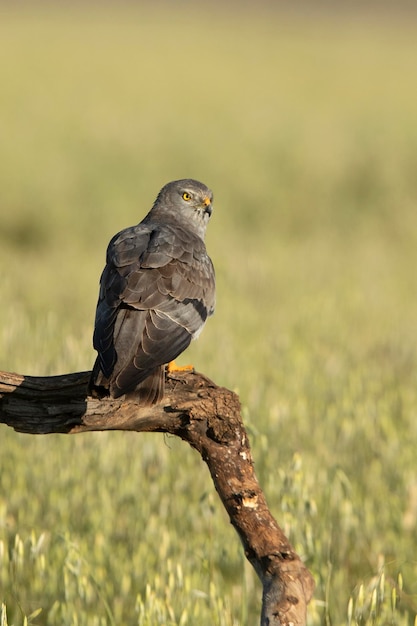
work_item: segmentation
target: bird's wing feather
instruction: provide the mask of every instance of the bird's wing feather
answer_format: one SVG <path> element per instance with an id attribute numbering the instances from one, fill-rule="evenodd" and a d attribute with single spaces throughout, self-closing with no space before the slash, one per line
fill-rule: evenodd
<path id="1" fill-rule="evenodd" d="M 94 337 L 94 347 L 98 350 L 101 369 L 107 378 L 113 377 L 118 388 L 130 390 L 157 367 L 174 359 L 184 350 L 201 329 L 207 317 L 214 310 L 214 270 L 201 239 L 181 229 L 159 225 L 140 224 L 115 236 L 109 245 L 105 270 L 102 274 Z"/>
<path id="2" fill-rule="evenodd" d="M 106 378 L 110 377 L 117 360 L 117 353 L 114 345 L 119 342 L 119 331 L 125 318 L 120 309 L 122 302 L 121 296 L 126 286 L 126 279 L 125 275 L 131 265 L 140 258 L 145 251 L 149 242 L 150 230 L 139 226 L 126 229 L 113 237 L 109 244 L 107 251 L 107 262 L 100 279 L 100 286 L 99 297 L 97 306 L 93 339 L 93 346 L 97 351 L 100 368 Z M 122 339 L 120 338 L 120 354 L 122 351 Z M 140 319 L 136 320 L 140 327 Z"/>

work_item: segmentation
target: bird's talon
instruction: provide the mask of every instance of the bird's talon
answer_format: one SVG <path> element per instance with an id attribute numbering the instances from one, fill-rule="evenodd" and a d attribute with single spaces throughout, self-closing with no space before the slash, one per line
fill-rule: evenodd
<path id="1" fill-rule="evenodd" d="M 177 365 L 175 361 L 171 361 L 167 366 L 167 370 L 169 374 L 175 373 L 178 372 L 192 372 L 194 371 L 194 367 L 193 365 L 189 365 L 181 366 Z"/>

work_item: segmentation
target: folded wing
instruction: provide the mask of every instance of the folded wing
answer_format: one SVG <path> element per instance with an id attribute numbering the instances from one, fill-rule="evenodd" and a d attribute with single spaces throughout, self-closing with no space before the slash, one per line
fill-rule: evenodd
<path id="1" fill-rule="evenodd" d="M 141 386 L 149 393 L 150 386 L 158 397 L 163 393 L 163 365 L 176 358 L 200 332 L 207 318 L 214 311 L 214 271 L 203 241 L 195 235 L 178 228 L 157 224 L 143 223 L 119 233 L 110 242 L 107 255 L 107 263 L 101 278 L 93 342 L 98 355 L 93 372 L 93 385 L 106 387 L 112 397 L 140 390 Z"/>

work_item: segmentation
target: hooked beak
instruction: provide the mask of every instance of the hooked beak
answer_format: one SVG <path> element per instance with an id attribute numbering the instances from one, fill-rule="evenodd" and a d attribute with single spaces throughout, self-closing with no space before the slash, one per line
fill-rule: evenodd
<path id="1" fill-rule="evenodd" d="M 210 198 L 208 196 L 206 197 L 205 197 L 203 201 L 203 205 L 205 206 L 205 211 L 210 217 L 212 213 L 212 206 Z"/>

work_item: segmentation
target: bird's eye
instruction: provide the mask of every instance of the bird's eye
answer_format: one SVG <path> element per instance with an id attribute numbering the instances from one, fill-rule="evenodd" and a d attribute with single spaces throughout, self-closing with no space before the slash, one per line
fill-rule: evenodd
<path id="1" fill-rule="evenodd" d="M 183 192 L 182 197 L 185 201 L 190 201 L 192 197 L 190 196 L 192 195 L 187 192 Z"/>

